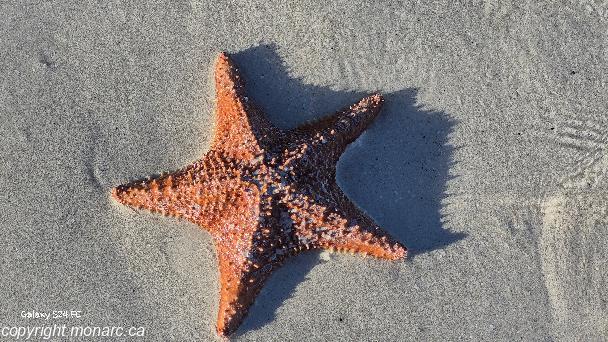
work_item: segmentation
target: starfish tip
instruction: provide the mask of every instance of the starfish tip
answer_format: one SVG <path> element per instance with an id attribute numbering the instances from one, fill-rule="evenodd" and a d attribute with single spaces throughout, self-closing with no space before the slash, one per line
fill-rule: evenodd
<path id="1" fill-rule="evenodd" d="M 216 327 L 216 331 L 219 337 L 225 340 L 228 340 L 230 335 L 234 332 L 229 328 L 229 327 L 224 324 L 221 325 L 223 326 L 217 325 Z"/>
<path id="2" fill-rule="evenodd" d="M 112 198 L 113 198 L 118 201 L 119 201 L 120 197 L 119 199 L 119 192 L 118 187 L 113 187 L 115 188 L 112 188 L 110 193 Z"/>
<path id="3" fill-rule="evenodd" d="M 388 248 L 390 251 L 388 255 L 388 259 L 393 260 L 402 260 L 407 258 L 408 253 L 408 249 L 402 244 L 398 242 L 395 242 L 392 246 Z"/>
<path id="4" fill-rule="evenodd" d="M 225 333 L 224 329 L 223 329 L 218 326 L 217 328 L 216 326 L 216 329 L 218 336 L 226 338 L 227 336 Z"/>
<path id="5" fill-rule="evenodd" d="M 111 198 L 115 201 L 119 203 L 124 205 L 128 205 L 133 206 L 128 200 L 125 195 L 125 192 L 120 192 L 117 188 L 113 188 L 111 194 Z"/>
<path id="6" fill-rule="evenodd" d="M 394 255 L 394 260 L 402 260 L 407 259 L 407 249 L 403 247 L 400 246 L 396 251 Z"/>
<path id="7" fill-rule="evenodd" d="M 384 101 L 384 96 L 380 93 L 375 93 L 370 96 L 370 98 L 375 102 L 380 103 Z"/>
<path id="8" fill-rule="evenodd" d="M 381 109 L 380 108 L 383 104 L 385 100 L 383 95 L 379 93 L 374 93 L 363 100 L 367 101 L 369 105 L 377 110 Z"/>
<path id="9" fill-rule="evenodd" d="M 220 51 L 218 58 L 217 57 L 216 68 L 225 67 L 229 68 L 232 67 L 232 61 L 228 53 L 223 51 L 221 53 Z"/>

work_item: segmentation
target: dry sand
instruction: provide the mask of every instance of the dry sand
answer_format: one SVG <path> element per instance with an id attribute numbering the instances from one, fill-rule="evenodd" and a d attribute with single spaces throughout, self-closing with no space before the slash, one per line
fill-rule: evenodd
<path id="1" fill-rule="evenodd" d="M 287 128 L 334 111 L 375 90 L 386 95 L 386 106 L 374 125 L 348 149 L 339 164 L 338 181 L 349 197 L 413 251 L 409 261 L 393 263 L 340 254 L 310 253 L 292 259 L 272 277 L 233 339 L 242 341 L 339 340 L 598 340 L 608 340 L 606 245 L 608 241 L 607 55 L 608 5 L 584 0 L 551 5 L 531 1 L 409 2 L 322 1 L 306 2 L 100 1 L 96 2 L 6 1 L 0 3 L 0 299 L 0 322 L 5 326 L 47 324 L 145 326 L 147 341 L 214 340 L 218 285 L 215 254 L 209 235 L 191 224 L 117 206 L 108 198 L 111 187 L 130 179 L 176 169 L 198 158 L 207 150 L 214 123 L 212 65 L 219 51 L 230 51 L 248 79 L 249 93 L 279 127 Z M 81 319 L 50 321 L 20 318 L 21 311 L 83 310 Z"/>

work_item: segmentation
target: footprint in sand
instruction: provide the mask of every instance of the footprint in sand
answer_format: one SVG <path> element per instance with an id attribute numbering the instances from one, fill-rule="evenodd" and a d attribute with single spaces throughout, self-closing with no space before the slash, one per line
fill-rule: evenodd
<path id="1" fill-rule="evenodd" d="M 584 156 L 570 173 L 561 180 L 560 190 L 546 197 L 542 205 L 543 220 L 540 241 L 541 262 L 558 335 L 562 340 L 583 340 L 602 341 L 608 339 L 608 148 L 606 141 L 608 129 L 598 129 L 581 121 L 574 121 L 556 133 L 558 140 L 579 147 Z"/>

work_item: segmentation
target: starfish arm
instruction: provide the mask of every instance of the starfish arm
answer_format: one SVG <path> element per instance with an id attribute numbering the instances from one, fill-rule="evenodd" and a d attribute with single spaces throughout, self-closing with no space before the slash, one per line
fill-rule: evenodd
<path id="1" fill-rule="evenodd" d="M 343 109 L 337 113 L 303 125 L 295 128 L 292 132 L 297 136 L 303 136 L 306 141 L 312 141 L 313 145 L 324 145 L 324 149 L 334 149 L 337 153 L 338 158 L 343 151 L 345 147 L 356 139 L 371 123 L 379 113 L 384 100 L 380 94 L 375 94 L 364 98 L 355 104 Z"/>
<path id="2" fill-rule="evenodd" d="M 407 251 L 406 247 L 399 243 L 358 208 L 339 191 L 333 191 L 334 196 L 312 196 L 318 199 L 325 198 L 325 200 L 318 201 L 304 195 L 293 201 L 297 206 L 291 210 L 290 217 L 299 235 L 305 237 L 300 239 L 305 242 L 304 248 L 317 247 L 325 249 L 365 254 L 382 259 L 395 260 L 405 258 Z"/>
<path id="3" fill-rule="evenodd" d="M 221 150 L 239 159 L 252 159 L 259 155 L 267 145 L 271 144 L 274 137 L 280 134 L 280 130 L 272 125 L 261 111 L 245 94 L 244 80 L 240 75 L 238 69 L 226 53 L 221 53 L 215 66 L 215 83 L 217 104 L 216 113 L 217 120 L 215 132 L 212 143 L 212 149 Z"/>
<path id="4" fill-rule="evenodd" d="M 144 209 L 165 215 L 186 219 L 213 233 L 226 222 L 233 221 L 240 215 L 256 215 L 258 203 L 258 195 L 256 186 L 240 181 L 244 171 L 235 167 L 238 161 L 226 157 L 222 154 L 211 150 L 200 160 L 184 168 L 175 172 L 132 182 L 112 188 L 112 198 L 123 204 L 138 209 Z"/>
<path id="5" fill-rule="evenodd" d="M 247 245 L 249 241 L 241 241 L 241 246 L 236 246 L 233 238 L 229 241 L 219 236 L 214 237 L 216 242 L 220 274 L 220 297 L 216 329 L 220 335 L 227 336 L 234 332 L 240 325 L 271 272 L 279 265 L 282 258 L 270 261 L 260 256 L 256 250 L 248 250 L 242 246 Z M 251 249 L 255 248 L 254 244 L 250 244 Z"/>
<path id="6" fill-rule="evenodd" d="M 176 216 L 180 203 L 180 199 L 183 198 L 183 186 L 189 186 L 188 182 L 193 182 L 194 177 L 193 166 L 191 165 L 176 172 L 134 181 L 113 188 L 111 193 L 112 197 L 120 203 L 138 209 L 145 209 L 154 212 L 170 216 Z"/>

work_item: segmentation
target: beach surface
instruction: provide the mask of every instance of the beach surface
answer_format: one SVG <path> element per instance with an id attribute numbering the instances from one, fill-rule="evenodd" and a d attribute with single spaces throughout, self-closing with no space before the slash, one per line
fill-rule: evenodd
<path id="1" fill-rule="evenodd" d="M 201 157 L 208 149 L 215 122 L 213 66 L 220 51 L 229 52 L 246 79 L 248 94 L 276 126 L 287 129 L 331 113 L 371 93 L 381 92 L 386 102 L 377 120 L 347 150 L 338 163 L 337 181 L 348 197 L 410 250 L 407 261 L 390 262 L 346 254 L 312 251 L 290 259 L 269 280 L 232 340 L 245 341 L 559 340 L 608 340 L 608 122 L 607 107 L 608 5 L 592 1 L 567 1 L 552 5 L 528 1 L 423 2 L 419 1 L 228 1 L 160 1 L 0 2 L 0 287 L 2 327 L 51 325 L 145 327 L 145 338 L 125 337 L 124 341 L 214 341 L 219 289 L 216 253 L 210 235 L 193 224 L 121 206 L 109 198 L 112 187 L 139 178 L 181 168 Z M 29 318 L 24 313 L 70 311 L 70 318 Z"/>

